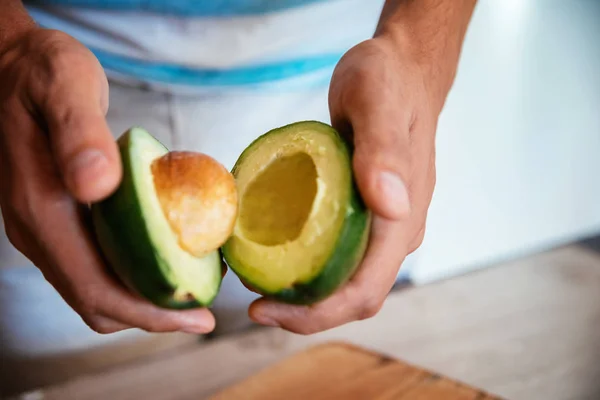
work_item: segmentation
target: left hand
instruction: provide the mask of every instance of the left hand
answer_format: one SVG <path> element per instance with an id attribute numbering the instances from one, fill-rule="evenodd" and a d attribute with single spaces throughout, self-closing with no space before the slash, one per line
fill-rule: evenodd
<path id="1" fill-rule="evenodd" d="M 419 247 L 424 237 L 426 217 L 435 185 L 435 131 L 443 100 L 428 91 L 423 71 L 411 56 L 400 51 L 391 39 L 381 36 L 358 44 L 344 56 L 336 68 L 330 87 L 329 99 L 332 124 L 339 131 L 352 139 L 355 147 L 353 166 L 357 184 L 366 204 L 373 212 L 372 230 L 368 250 L 359 269 L 351 280 L 329 298 L 311 306 L 298 306 L 279 303 L 261 298 L 251 305 L 249 312 L 252 319 L 264 325 L 277 326 L 296 333 L 309 334 L 329 329 L 346 323 L 371 317 L 377 313 L 395 282 L 398 271 L 405 257 Z"/>

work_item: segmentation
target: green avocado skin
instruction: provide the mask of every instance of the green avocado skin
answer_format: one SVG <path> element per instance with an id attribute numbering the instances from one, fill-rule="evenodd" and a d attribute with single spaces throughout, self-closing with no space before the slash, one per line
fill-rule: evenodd
<path id="1" fill-rule="evenodd" d="M 357 191 L 353 190 L 351 205 L 353 210 L 346 218 L 334 250 L 328 260 L 321 273 L 307 283 L 300 283 L 272 295 L 273 298 L 279 301 L 292 304 L 307 305 L 323 300 L 329 296 L 350 279 L 360 264 L 366 250 L 370 231 L 370 213 L 365 207 Z"/>
<path id="2" fill-rule="evenodd" d="M 364 203 L 354 180 L 351 178 L 351 187 L 348 204 L 346 208 L 347 212 L 337 242 L 324 266 L 319 274 L 307 282 L 299 282 L 290 287 L 274 293 L 263 290 L 252 278 L 239 273 L 237 266 L 241 262 L 233 257 L 228 257 L 227 244 L 222 248 L 223 257 L 228 265 L 246 284 L 259 292 L 266 297 L 285 303 L 301 305 L 310 305 L 327 298 L 351 278 L 359 266 L 365 254 L 370 234 L 371 220 L 371 213 Z M 340 152 L 344 155 L 352 176 L 352 166 L 351 159 L 353 150 L 351 144 L 339 135 L 337 131 L 327 124 L 315 121 L 302 121 L 279 128 L 266 133 L 253 142 L 248 149 L 255 145 L 259 145 L 261 138 L 271 135 L 297 129 L 301 127 L 319 131 L 333 136 Z M 244 155 L 243 152 L 233 170 L 235 176 L 236 167 L 243 161 Z"/>
<path id="3" fill-rule="evenodd" d="M 188 309 L 209 305 L 199 303 L 196 299 L 178 301 L 173 298 L 175 288 L 166 278 L 160 268 L 159 261 L 160 254 L 154 249 L 144 223 L 142 211 L 137 200 L 137 195 L 131 172 L 131 157 L 129 141 L 130 137 L 129 130 L 117 140 L 121 156 L 123 168 L 123 178 L 119 187 L 111 196 L 100 202 L 93 204 L 91 208 L 92 218 L 97 241 L 107 262 L 116 275 L 128 288 L 160 307 L 174 309 Z"/>

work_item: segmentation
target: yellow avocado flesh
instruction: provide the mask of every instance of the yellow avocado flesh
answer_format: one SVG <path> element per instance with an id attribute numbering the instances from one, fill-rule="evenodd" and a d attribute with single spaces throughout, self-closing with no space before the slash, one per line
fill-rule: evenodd
<path id="1" fill-rule="evenodd" d="M 218 248 L 201 257 L 194 256 L 180 245 L 178 235 L 172 228 L 166 216 L 158 195 L 151 166 L 158 159 L 168 154 L 168 149 L 142 128 L 133 127 L 122 135 L 117 141 L 123 167 L 123 178 L 117 190 L 103 201 L 92 204 L 92 217 L 98 243 L 110 267 L 124 284 L 142 297 L 161 307 L 179 309 L 210 305 L 218 293 L 222 277 L 221 259 Z"/>
<path id="2" fill-rule="evenodd" d="M 319 274 L 335 248 L 344 220 L 351 187 L 351 178 L 347 163 L 332 136 L 308 129 L 304 131 L 284 131 L 270 135 L 258 146 L 251 148 L 236 168 L 236 178 L 240 202 L 240 214 L 228 244 L 228 250 L 233 258 L 239 260 L 238 272 L 250 282 L 269 292 L 274 292 L 291 287 L 295 284 L 307 282 Z"/>
<path id="3" fill-rule="evenodd" d="M 311 157 L 302 151 L 294 154 L 276 159 L 263 170 L 248 186 L 241 201 L 240 220 L 240 227 L 246 239 L 267 246 L 274 246 L 283 244 L 297 239 L 309 216 L 317 191 L 317 173 L 315 165 Z"/>
<path id="4" fill-rule="evenodd" d="M 201 257 L 195 256 L 185 249 L 181 247 L 178 236 L 172 228 L 167 219 L 158 197 L 151 168 L 152 163 L 160 157 L 164 156 L 168 151 L 148 134 L 135 128 L 130 134 L 134 139 L 131 146 L 131 150 L 136 156 L 132 166 L 133 180 L 137 192 L 141 210 L 153 249 L 157 256 L 157 262 L 166 279 L 176 288 L 173 294 L 175 300 L 183 301 L 191 296 L 207 304 L 209 299 L 215 296 L 219 288 L 221 270 L 218 250 L 214 250 Z"/>

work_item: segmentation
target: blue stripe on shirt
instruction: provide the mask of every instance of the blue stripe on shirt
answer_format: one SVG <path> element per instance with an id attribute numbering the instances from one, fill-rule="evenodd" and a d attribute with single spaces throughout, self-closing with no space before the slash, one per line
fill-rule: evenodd
<path id="1" fill-rule="evenodd" d="M 145 11 L 163 14 L 169 14 L 183 17 L 187 16 L 192 17 L 206 16 L 211 17 L 224 17 L 259 14 L 280 11 L 313 3 L 326 1 L 328 0 L 29 0 L 24 3 L 78 7 L 83 7 L 106 10 L 129 11 Z"/>
<path id="2" fill-rule="evenodd" d="M 91 48 L 94 53 L 104 68 L 142 81 L 194 86 L 245 86 L 272 82 L 295 77 L 335 66 L 343 54 L 327 54 L 284 61 L 256 65 L 223 69 L 211 68 L 193 68 L 174 64 L 150 62 L 118 55 Z"/>

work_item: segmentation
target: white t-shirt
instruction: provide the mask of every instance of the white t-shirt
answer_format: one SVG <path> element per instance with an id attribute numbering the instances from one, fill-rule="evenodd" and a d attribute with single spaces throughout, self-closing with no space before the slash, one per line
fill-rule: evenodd
<path id="1" fill-rule="evenodd" d="M 62 30 L 77 38 L 94 52 L 106 70 L 109 78 L 123 82 L 146 85 L 158 90 L 182 92 L 197 92 L 235 90 L 278 90 L 327 84 L 337 60 L 352 46 L 372 36 L 383 4 L 382 0 L 78 0 L 39 0 L 25 2 L 30 13 L 41 26 Z"/>

